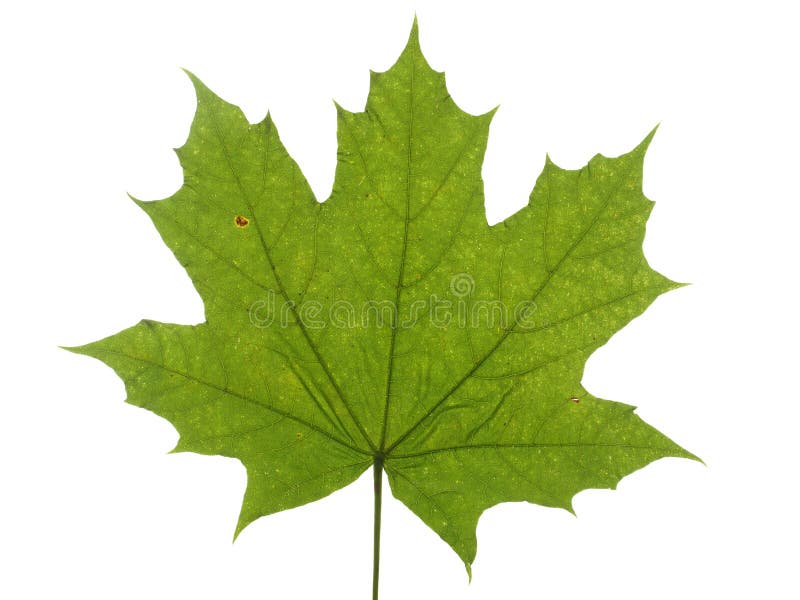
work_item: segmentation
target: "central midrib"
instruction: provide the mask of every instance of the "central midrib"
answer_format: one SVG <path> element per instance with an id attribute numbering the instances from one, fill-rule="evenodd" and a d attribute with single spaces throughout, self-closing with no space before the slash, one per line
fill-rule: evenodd
<path id="1" fill-rule="evenodd" d="M 406 191 L 404 221 L 404 226 L 401 255 L 395 291 L 394 308 L 394 317 L 392 325 L 387 373 L 385 401 L 378 452 L 382 456 L 385 450 L 386 435 L 387 431 L 390 402 L 392 390 L 395 350 L 398 326 L 400 319 L 400 298 L 403 287 L 408 241 L 408 233 L 410 222 L 410 210 L 412 190 L 413 141 L 414 107 L 414 87 L 415 55 L 412 55 L 409 85 L 409 118 L 407 146 Z"/>

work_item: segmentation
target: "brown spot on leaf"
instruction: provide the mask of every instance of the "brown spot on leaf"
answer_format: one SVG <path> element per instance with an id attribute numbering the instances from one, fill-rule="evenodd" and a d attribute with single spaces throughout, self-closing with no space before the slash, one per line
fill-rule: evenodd
<path id="1" fill-rule="evenodd" d="M 574 396 L 570 398 L 570 401 L 573 403 L 578 404 L 580 403 L 580 399 L 578 397 L 574 397 Z"/>
<path id="2" fill-rule="evenodd" d="M 235 225 L 240 228 L 248 227 L 249 223 L 249 219 L 241 215 L 237 215 L 234 220 Z"/>
<path id="3" fill-rule="evenodd" d="M 302 440 L 304 437 L 303 433 L 299 432 L 297 432 L 296 435 L 296 437 L 298 440 Z"/>

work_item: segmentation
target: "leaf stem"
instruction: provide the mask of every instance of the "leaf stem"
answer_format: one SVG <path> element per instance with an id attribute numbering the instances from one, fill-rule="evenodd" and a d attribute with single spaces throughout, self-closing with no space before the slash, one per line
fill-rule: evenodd
<path id="1" fill-rule="evenodd" d="M 373 575 L 372 600 L 378 600 L 379 579 L 380 545 L 381 511 L 383 463 L 384 459 L 383 454 L 377 453 L 375 457 L 373 465 L 374 491 L 374 528 L 373 551 Z"/>

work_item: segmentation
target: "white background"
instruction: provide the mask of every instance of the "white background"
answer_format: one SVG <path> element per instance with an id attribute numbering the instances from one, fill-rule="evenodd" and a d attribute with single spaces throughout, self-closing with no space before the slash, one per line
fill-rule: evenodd
<path id="1" fill-rule="evenodd" d="M 262 519 L 230 543 L 246 479 L 243 467 L 233 459 L 166 454 L 178 437 L 168 422 L 123 403 L 125 389 L 110 368 L 56 348 L 102 338 L 146 317 L 180 324 L 202 321 L 202 306 L 187 277 L 126 191 L 146 200 L 168 196 L 180 186 L 182 174 L 172 148 L 183 144 L 194 110 L 193 90 L 179 67 L 187 67 L 256 122 L 270 109 L 285 142 L 321 199 L 331 191 L 336 150 L 334 98 L 351 111 L 364 107 L 369 69 L 386 70 L 403 48 L 416 9 L 423 50 L 434 68 L 447 71 L 449 90 L 462 108 L 478 114 L 498 104 L 484 169 L 489 220 L 496 223 L 523 205 L 548 151 L 561 166 L 579 168 L 597 151 L 612 156 L 633 148 L 656 123 L 662 123 L 645 162 L 645 193 L 658 202 L 648 226 L 645 251 L 652 265 L 673 279 L 695 284 L 664 296 L 590 359 L 584 384 L 596 395 L 637 405 L 642 417 L 706 460 L 707 466 L 678 459 L 662 460 L 625 479 L 617 491 L 585 491 L 576 498 L 577 515 L 526 504 L 506 504 L 489 510 L 478 525 L 479 549 L 471 585 L 456 554 L 391 496 L 384 508 L 382 599 L 594 599 L 797 598 L 798 516 L 797 260 L 799 124 L 797 19 L 789 2 L 427 2 L 217 3 L 146 1 L 92 4 L 78 1 L 11 3 L 0 9 L 0 180 L 2 267 L 0 427 L 0 597 L 15 599 L 368 599 L 371 573 L 371 475 L 317 503 Z"/>

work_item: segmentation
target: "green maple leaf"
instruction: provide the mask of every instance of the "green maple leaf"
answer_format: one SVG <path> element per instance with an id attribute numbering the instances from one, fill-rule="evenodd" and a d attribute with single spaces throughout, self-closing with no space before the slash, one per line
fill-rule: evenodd
<path id="1" fill-rule="evenodd" d="M 197 111 L 187 143 L 178 150 L 185 183 L 172 198 L 153 202 L 137 201 L 190 276 L 204 302 L 206 322 L 192 326 L 145 321 L 108 338 L 71 350 L 103 360 L 125 381 L 129 402 L 167 418 L 181 434 L 176 450 L 238 458 L 247 469 L 248 483 L 236 533 L 259 517 L 317 500 L 348 484 L 373 465 L 376 484 L 376 580 L 382 470 L 387 472 L 393 494 L 454 548 L 469 570 L 476 553 L 476 525 L 483 510 L 503 501 L 524 501 L 571 510 L 572 496 L 586 488 L 612 488 L 626 475 L 663 456 L 695 458 L 635 415 L 633 407 L 592 396 L 580 383 L 587 358 L 662 293 L 679 286 L 648 267 L 641 248 L 651 204 L 641 191 L 643 158 L 652 134 L 631 152 L 613 159 L 597 155 L 582 170 L 563 170 L 548 160 L 525 208 L 491 228 L 485 217 L 481 166 L 493 112 L 473 117 L 458 108 L 446 90 L 444 75 L 431 69 L 420 52 L 416 24 L 398 63 L 384 73 L 373 73 L 365 112 L 352 113 L 338 107 L 338 162 L 332 195 L 319 204 L 294 160 L 287 154 L 270 117 L 254 125 L 190 74 L 197 93 Z"/>

